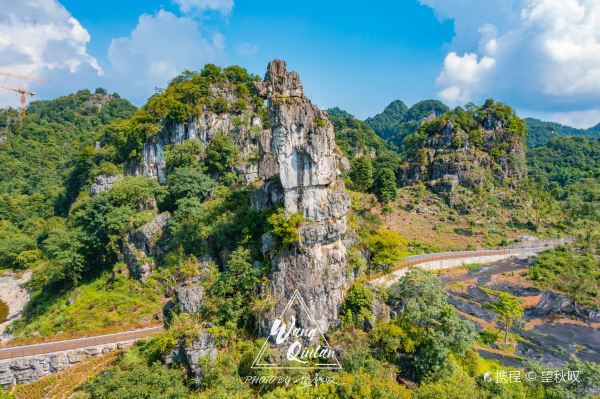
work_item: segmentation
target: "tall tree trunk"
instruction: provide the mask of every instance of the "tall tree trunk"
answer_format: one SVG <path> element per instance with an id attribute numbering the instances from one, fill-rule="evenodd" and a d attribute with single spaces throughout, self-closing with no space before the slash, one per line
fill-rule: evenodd
<path id="1" fill-rule="evenodd" d="M 508 338 L 509 326 L 507 322 L 505 325 L 505 339 L 504 337 L 505 344 L 508 344 Z"/>

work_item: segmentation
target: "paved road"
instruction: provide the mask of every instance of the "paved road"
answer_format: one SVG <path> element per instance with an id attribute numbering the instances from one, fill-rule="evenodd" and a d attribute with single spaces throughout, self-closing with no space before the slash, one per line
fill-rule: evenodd
<path id="1" fill-rule="evenodd" d="M 103 345 L 137 340 L 160 333 L 163 329 L 162 325 L 158 326 L 150 327 L 130 331 L 87 337 L 35 344 L 11 347 L 0 348 L 0 360 L 5 360 L 57 352 Z"/>

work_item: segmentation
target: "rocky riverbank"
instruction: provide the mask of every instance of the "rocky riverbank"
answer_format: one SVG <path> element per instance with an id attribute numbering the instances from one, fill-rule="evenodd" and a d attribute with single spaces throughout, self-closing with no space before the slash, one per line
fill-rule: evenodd
<path id="1" fill-rule="evenodd" d="M 511 367 L 515 361 L 520 364 L 526 359 L 535 360 L 549 367 L 560 367 L 572 356 L 589 361 L 600 362 L 600 315 L 597 309 L 575 306 L 564 296 L 551 291 L 538 289 L 522 276 L 530 265 L 531 259 L 517 259 L 513 258 L 489 264 L 474 270 L 454 270 L 441 277 L 449 292 L 449 301 L 464 317 L 474 321 L 478 331 L 496 331 L 502 327 L 498 321 L 496 315 L 485 307 L 485 303 L 496 300 L 489 290 L 505 291 L 520 298 L 526 308 L 524 317 L 513 331 L 519 338 L 511 356 L 500 356 L 493 350 L 501 349 L 492 344 L 490 351 L 480 350 L 482 356 L 499 360 Z"/>

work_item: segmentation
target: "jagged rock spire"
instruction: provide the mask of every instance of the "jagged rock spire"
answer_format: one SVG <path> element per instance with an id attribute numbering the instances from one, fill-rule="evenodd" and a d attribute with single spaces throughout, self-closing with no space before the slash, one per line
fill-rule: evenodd
<path id="1" fill-rule="evenodd" d="M 346 230 L 346 219 L 349 201 L 345 193 L 340 168 L 342 157 L 336 146 L 333 128 L 326 113 L 314 105 L 304 96 L 300 79 L 297 73 L 287 71 L 285 61 L 270 61 L 264 81 L 256 83 L 258 90 L 268 101 L 271 129 L 263 132 L 259 142 L 260 151 L 259 176 L 266 184 L 271 183 L 274 177 L 278 177 L 281 185 L 286 214 L 301 213 L 306 221 L 299 228 L 301 240 L 297 245 L 280 251 L 272 258 L 271 293 L 276 299 L 275 310 L 266 318 L 264 327 L 268 329 L 270 320 L 281 312 L 297 288 L 322 330 L 326 330 L 337 320 L 343 292 L 347 282 L 345 275 L 346 248 L 342 240 Z M 294 309 L 290 309 L 302 325 L 302 315 Z"/>

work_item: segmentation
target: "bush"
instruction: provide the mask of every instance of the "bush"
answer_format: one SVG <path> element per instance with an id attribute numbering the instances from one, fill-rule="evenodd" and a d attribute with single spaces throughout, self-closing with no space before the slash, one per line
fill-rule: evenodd
<path id="1" fill-rule="evenodd" d="M 129 365 L 124 365 L 102 372 L 91 381 L 84 386 L 84 390 L 90 395 L 90 399 L 187 399 L 189 392 L 184 383 L 182 371 L 169 369 L 159 363 L 148 366 L 142 361 Z"/>
<path id="2" fill-rule="evenodd" d="M 167 145 L 165 148 L 164 155 L 167 171 L 169 172 L 178 167 L 186 167 L 197 166 L 201 157 L 203 156 L 204 148 L 201 142 L 195 139 L 189 139 L 180 144 Z"/>
<path id="3" fill-rule="evenodd" d="M 373 315 L 371 312 L 373 301 L 373 294 L 369 287 L 364 284 L 355 281 L 351 286 L 343 303 L 342 302 L 341 313 L 342 323 L 354 325 L 361 327 L 364 325 L 365 321 L 373 319 Z"/>
<path id="4" fill-rule="evenodd" d="M 369 235 L 365 240 L 365 244 L 371 253 L 370 260 L 370 269 L 379 271 L 388 269 L 403 259 L 408 255 L 408 240 L 399 234 L 393 231 L 385 229 L 380 229 Z"/>
<path id="5" fill-rule="evenodd" d="M 268 222 L 272 228 L 272 232 L 281 242 L 285 246 L 290 246 L 298 243 L 300 239 L 298 227 L 303 223 L 304 219 L 302 215 L 298 213 L 286 215 L 284 208 L 280 208 L 268 218 Z"/>
<path id="6" fill-rule="evenodd" d="M 237 159 L 238 154 L 238 150 L 231 137 L 222 134 L 218 134 L 213 136 L 206 150 L 206 155 L 205 162 L 210 173 L 219 175 L 231 169 Z"/>
<path id="7" fill-rule="evenodd" d="M 182 198 L 199 198 L 201 201 L 207 199 L 216 188 L 216 182 L 206 175 L 200 167 L 178 167 L 168 177 L 168 185 L 170 193 L 176 200 Z"/>

